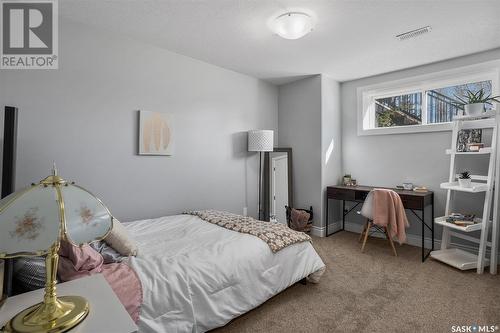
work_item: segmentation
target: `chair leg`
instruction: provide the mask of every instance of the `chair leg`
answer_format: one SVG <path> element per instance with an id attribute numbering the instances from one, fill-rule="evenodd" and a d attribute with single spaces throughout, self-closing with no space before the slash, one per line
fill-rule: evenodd
<path id="1" fill-rule="evenodd" d="M 390 234 L 388 228 L 384 228 L 384 231 L 389 242 L 392 248 L 394 256 L 398 257 L 397 256 L 397 254 L 396 249 L 393 242 L 392 237 L 391 239 Z"/>
<path id="2" fill-rule="evenodd" d="M 372 222 L 371 221 L 367 221 L 367 225 L 365 231 L 363 243 L 362 245 L 361 252 L 364 252 L 364 249 L 366 244 L 370 229 L 371 229 Z"/>
<path id="3" fill-rule="evenodd" d="M 368 219 L 363 226 L 363 227 L 362 231 L 358 240 L 358 242 L 361 242 L 363 238 L 366 231 L 367 223 L 368 225 Z"/>

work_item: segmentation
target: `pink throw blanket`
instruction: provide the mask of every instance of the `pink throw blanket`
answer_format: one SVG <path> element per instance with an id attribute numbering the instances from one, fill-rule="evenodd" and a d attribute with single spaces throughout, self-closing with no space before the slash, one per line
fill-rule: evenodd
<path id="1" fill-rule="evenodd" d="M 143 299 L 142 286 L 140 281 L 135 271 L 127 265 L 123 263 L 119 263 L 103 264 L 103 256 L 88 245 L 85 245 L 81 247 L 75 246 L 67 242 L 62 242 L 59 252 L 59 256 L 58 275 L 63 282 L 95 274 L 102 273 L 109 284 L 134 321 L 137 322 L 140 314 L 140 308 Z"/>
<path id="2" fill-rule="evenodd" d="M 373 206 L 373 221 L 376 225 L 389 228 L 388 229 L 390 237 L 396 236 L 400 244 L 404 243 L 406 240 L 406 235 L 405 228 L 409 227 L 409 225 L 403 204 L 398 194 L 392 190 L 382 189 L 374 189 Z"/>

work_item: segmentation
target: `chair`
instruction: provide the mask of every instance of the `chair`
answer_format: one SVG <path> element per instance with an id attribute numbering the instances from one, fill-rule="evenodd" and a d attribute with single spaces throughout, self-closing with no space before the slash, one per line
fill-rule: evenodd
<path id="1" fill-rule="evenodd" d="M 364 202 L 361 211 L 357 213 L 360 214 L 366 218 L 366 222 L 364 226 L 360 236 L 359 241 L 363 240 L 361 251 L 363 253 L 369 235 L 377 232 L 383 233 L 388 240 L 392 248 L 394 256 L 398 256 L 392 239 L 390 235 L 388 227 L 379 227 L 373 223 L 373 198 L 375 190 L 371 190 L 368 194 Z M 376 229 L 373 232 L 372 229 Z"/>

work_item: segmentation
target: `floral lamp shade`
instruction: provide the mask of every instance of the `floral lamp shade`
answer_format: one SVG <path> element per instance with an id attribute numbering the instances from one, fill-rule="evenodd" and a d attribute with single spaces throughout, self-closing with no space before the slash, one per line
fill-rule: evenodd
<path id="1" fill-rule="evenodd" d="M 83 188 L 72 183 L 66 181 L 57 175 L 57 171 L 54 166 L 53 174 L 25 189 L 16 192 L 0 200 L 0 258 L 5 258 L 23 256 L 38 256 L 45 255 L 45 264 L 46 274 L 45 295 L 42 302 L 25 309 L 12 318 L 0 331 L 11 332 L 40 332 L 63 333 L 85 319 L 89 312 L 90 305 L 87 300 L 79 296 L 67 296 L 57 297 L 56 292 L 58 261 L 58 252 L 61 240 L 66 240 L 76 245 L 81 245 L 95 240 L 104 238 L 112 228 L 113 218 L 106 206 L 97 198 Z"/>
<path id="2" fill-rule="evenodd" d="M 49 176 L 38 184 L 14 193 L 0 200 L 0 257 L 23 255 L 41 255 L 46 254 L 52 245 L 64 237 L 74 245 L 81 245 L 105 236 L 112 227 L 112 217 L 109 211 L 100 200 L 84 189 L 76 185 L 67 182 L 56 176 Z"/>

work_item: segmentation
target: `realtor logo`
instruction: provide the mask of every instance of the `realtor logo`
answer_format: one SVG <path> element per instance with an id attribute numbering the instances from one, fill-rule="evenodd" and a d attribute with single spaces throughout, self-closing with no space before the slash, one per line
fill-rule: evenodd
<path id="1" fill-rule="evenodd" d="M 0 5 L 1 28 L 2 30 L 0 35 L 1 39 L 0 44 L 1 59 L 0 64 L 1 69 L 58 69 L 58 23 L 57 0 L 31 0 L 23 1 L 1 0 Z"/>

